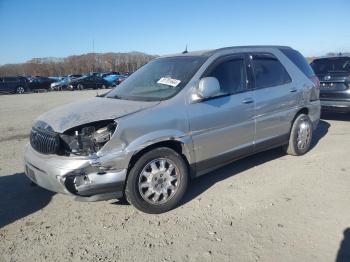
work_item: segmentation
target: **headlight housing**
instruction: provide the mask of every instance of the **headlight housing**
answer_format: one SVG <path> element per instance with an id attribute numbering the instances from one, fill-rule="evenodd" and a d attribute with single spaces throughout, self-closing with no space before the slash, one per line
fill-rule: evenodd
<path id="1" fill-rule="evenodd" d="M 65 154 L 87 155 L 91 155 L 99 151 L 111 138 L 116 129 L 117 123 L 112 120 L 106 120 L 108 121 L 103 121 L 92 123 L 71 129 L 60 135 L 64 145 Z"/>

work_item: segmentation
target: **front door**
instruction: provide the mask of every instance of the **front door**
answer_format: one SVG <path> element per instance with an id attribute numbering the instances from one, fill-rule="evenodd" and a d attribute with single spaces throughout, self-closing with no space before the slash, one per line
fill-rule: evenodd
<path id="1" fill-rule="evenodd" d="M 188 105 L 189 123 L 193 141 L 197 174 L 199 175 L 221 165 L 229 162 L 240 156 L 251 153 L 253 149 L 254 130 L 254 104 L 252 91 L 247 88 L 247 68 L 243 54 L 223 57 L 213 63 L 202 77 L 216 77 L 219 81 L 221 90 L 219 94 L 206 100 L 194 103 Z"/>

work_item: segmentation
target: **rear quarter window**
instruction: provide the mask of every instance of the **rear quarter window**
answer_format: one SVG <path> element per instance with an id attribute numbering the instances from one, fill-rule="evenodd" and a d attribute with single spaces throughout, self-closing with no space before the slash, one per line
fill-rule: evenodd
<path id="1" fill-rule="evenodd" d="M 304 57 L 297 51 L 292 49 L 280 49 L 281 52 L 285 55 L 309 78 L 315 75 L 315 74 L 312 68 L 308 63 Z"/>

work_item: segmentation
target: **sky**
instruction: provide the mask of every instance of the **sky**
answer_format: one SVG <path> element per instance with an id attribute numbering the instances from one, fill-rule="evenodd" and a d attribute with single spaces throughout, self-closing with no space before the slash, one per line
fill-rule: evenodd
<path id="1" fill-rule="evenodd" d="M 350 0 L 283 0 L 210 0 L 151 0 L 145 1 L 125 0 L 0 0 L 0 64 L 24 62 L 32 58 L 45 57 L 63 57 L 93 52 L 122 52 L 137 51 L 159 55 L 182 52 L 187 44 L 189 51 L 218 48 L 227 46 L 268 44 L 275 45 L 288 45 L 308 56 L 317 56 L 332 52 L 341 52 L 350 51 Z"/>

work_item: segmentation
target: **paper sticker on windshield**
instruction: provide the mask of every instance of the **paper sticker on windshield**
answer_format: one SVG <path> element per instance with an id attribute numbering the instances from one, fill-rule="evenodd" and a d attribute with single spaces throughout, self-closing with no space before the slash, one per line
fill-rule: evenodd
<path id="1" fill-rule="evenodd" d="M 167 85 L 174 87 L 175 87 L 182 81 L 175 79 L 174 79 L 167 77 L 163 77 L 156 83 Z"/>

